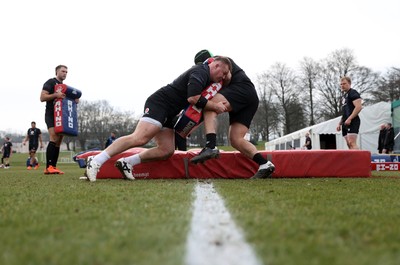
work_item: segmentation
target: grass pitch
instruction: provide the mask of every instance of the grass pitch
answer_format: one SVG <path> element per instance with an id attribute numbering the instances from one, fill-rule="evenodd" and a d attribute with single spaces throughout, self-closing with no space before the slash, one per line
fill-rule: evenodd
<path id="1" fill-rule="evenodd" d="M 197 180 L 140 180 L 131 182 L 122 180 L 100 180 L 94 183 L 78 180 L 84 171 L 75 164 L 59 164 L 59 168 L 67 173 L 63 175 L 43 175 L 43 166 L 38 170 L 27 171 L 25 165 L 26 155 L 16 153 L 12 158 L 10 169 L 0 169 L 0 264 L 97 264 L 183 264 L 187 234 L 189 230 L 193 192 Z M 356 265 L 367 264 L 400 264 L 400 180 L 398 172 L 382 172 L 371 178 L 357 179 L 328 178 L 253 180 L 232 180 L 220 179 L 212 180 L 216 189 L 225 202 L 227 208 L 264 264 L 342 264 Z"/>

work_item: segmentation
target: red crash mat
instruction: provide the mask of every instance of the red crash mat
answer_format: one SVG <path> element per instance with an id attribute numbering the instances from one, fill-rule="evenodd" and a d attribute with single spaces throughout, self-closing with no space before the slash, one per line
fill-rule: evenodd
<path id="1" fill-rule="evenodd" d="M 371 155 L 369 151 L 355 150 L 286 150 L 284 151 L 262 151 L 261 154 L 273 162 L 276 168 L 272 178 L 295 177 L 371 177 Z M 202 164 L 193 165 L 189 162 L 191 158 L 197 154 L 200 150 L 191 150 L 186 152 L 180 151 L 176 151 L 173 156 L 166 160 L 162 161 L 155 161 L 138 165 L 134 167 L 134 174 L 135 178 L 226 178 L 249 178 L 254 175 L 258 168 L 257 164 L 240 153 L 236 151 L 231 151 L 227 152 L 221 151 L 220 158 L 210 160 Z M 146 149 L 142 148 L 133 148 L 113 157 L 104 164 L 101 168 L 97 178 L 121 178 L 121 174 L 114 166 L 115 161 L 121 157 L 126 157 L 140 152 Z M 77 159 L 84 159 L 91 155 L 99 153 L 101 151 L 91 151 L 77 156 Z"/>

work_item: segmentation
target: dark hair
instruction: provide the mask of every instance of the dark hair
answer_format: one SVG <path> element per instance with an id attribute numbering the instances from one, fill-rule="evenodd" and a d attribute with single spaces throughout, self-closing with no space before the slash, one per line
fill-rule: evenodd
<path id="1" fill-rule="evenodd" d="M 62 68 L 64 68 L 68 69 L 68 67 L 64 65 L 58 65 L 57 67 L 56 65 L 55 71 L 57 75 L 57 71 Z"/>
<path id="2" fill-rule="evenodd" d="M 204 49 L 204 50 L 199 51 L 195 56 L 194 58 L 194 62 L 197 66 L 197 64 L 201 64 L 206 60 L 211 57 L 213 57 L 213 56 L 210 51 Z"/>

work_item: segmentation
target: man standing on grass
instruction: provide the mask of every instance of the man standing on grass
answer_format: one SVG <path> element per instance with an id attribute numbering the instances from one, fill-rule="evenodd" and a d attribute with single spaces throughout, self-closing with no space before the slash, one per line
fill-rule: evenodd
<path id="1" fill-rule="evenodd" d="M 30 153 L 33 149 L 37 151 L 39 147 L 39 141 L 40 143 L 40 148 L 43 148 L 42 136 L 41 131 L 40 129 L 36 127 L 36 123 L 37 122 L 33 121 L 31 123 L 31 128 L 28 129 L 27 134 L 24 140 L 23 141 L 23 145 L 26 145 L 26 143 L 29 139 L 29 147 L 28 149 Z"/>
<path id="2" fill-rule="evenodd" d="M 4 167 L 4 169 L 8 169 L 10 166 L 10 160 L 12 152 L 12 146 L 11 139 L 8 137 L 6 137 L 2 147 L 1 150 L 3 154 L 1 161 L 1 167 Z"/>
<path id="3" fill-rule="evenodd" d="M 349 149 L 360 149 L 357 145 L 357 138 L 360 126 L 360 119 L 358 115 L 362 108 L 362 101 L 359 93 L 355 90 L 351 88 L 351 78 L 346 76 L 341 78 L 340 83 L 341 89 L 343 93 L 342 104 L 342 108 L 343 114 L 341 119 L 337 127 L 337 131 L 342 130 L 342 134 L 346 141 L 347 145 Z"/>
<path id="4" fill-rule="evenodd" d="M 55 132 L 54 112 L 54 104 L 55 100 L 59 99 L 63 99 L 67 96 L 61 91 L 55 91 L 54 87 L 58 84 L 63 84 L 63 82 L 67 76 L 68 70 L 67 66 L 63 65 L 58 65 L 55 69 L 56 77 L 50 79 L 44 83 L 40 96 L 40 102 L 46 102 L 45 120 L 48 130 L 50 136 L 50 140 L 46 150 L 46 167 L 43 174 L 65 174 L 56 167 L 60 151 L 60 147 L 64 136 Z M 80 99 L 75 99 L 75 102 L 78 103 Z"/>

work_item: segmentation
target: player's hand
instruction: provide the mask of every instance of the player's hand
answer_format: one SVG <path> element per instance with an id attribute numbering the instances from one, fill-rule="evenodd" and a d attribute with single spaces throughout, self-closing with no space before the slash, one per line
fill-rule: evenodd
<path id="1" fill-rule="evenodd" d="M 349 126 L 351 123 L 351 119 L 349 118 L 347 119 L 346 120 L 344 124 L 347 126 Z"/>
<path id="2" fill-rule="evenodd" d="M 215 108 L 214 108 L 216 113 L 220 114 L 226 111 L 227 109 L 227 108 L 223 102 L 218 102 L 215 104 Z"/>
<path id="3" fill-rule="evenodd" d="M 55 94 L 56 98 L 62 98 L 62 99 L 66 97 L 66 95 L 60 91 L 57 91 L 53 94 Z"/>

